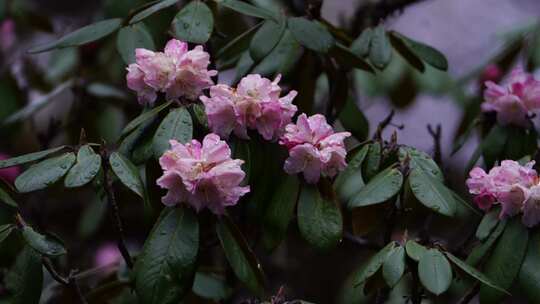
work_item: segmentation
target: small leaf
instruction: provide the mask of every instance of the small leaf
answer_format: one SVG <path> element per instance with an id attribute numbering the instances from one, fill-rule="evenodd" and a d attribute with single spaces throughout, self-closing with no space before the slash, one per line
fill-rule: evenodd
<path id="1" fill-rule="evenodd" d="M 298 205 L 298 209 L 297 213 L 299 230 L 304 239 L 317 248 L 323 251 L 327 251 L 333 248 L 338 244 L 342 237 L 343 231 L 343 221 L 340 209 L 336 203 L 329 198 L 323 197 L 316 186 L 310 185 L 304 185 L 301 190 Z"/>
<path id="2" fill-rule="evenodd" d="M 286 29 L 279 42 L 271 52 L 257 65 L 252 69 L 251 73 L 259 74 L 267 76 L 278 74 L 286 75 L 290 72 L 304 52 L 289 30 Z"/>
<path id="3" fill-rule="evenodd" d="M 341 66 L 346 67 L 351 67 L 373 73 L 375 72 L 371 65 L 361 57 L 356 54 L 350 49 L 338 42 L 336 42 L 333 48 L 330 49 L 330 54 Z"/>
<path id="4" fill-rule="evenodd" d="M 538 230 L 532 234 L 527 251 L 518 275 L 518 279 L 519 285 L 528 299 L 529 303 L 533 303 L 540 298 L 540 272 L 537 270 L 540 269 L 540 234 Z"/>
<path id="5" fill-rule="evenodd" d="M 46 234 L 44 235 L 37 232 L 29 226 L 25 226 L 22 230 L 22 235 L 28 245 L 38 252 L 44 255 L 51 256 L 56 256 L 63 255 L 67 253 L 62 242 L 56 237 L 52 235 Z"/>
<path id="6" fill-rule="evenodd" d="M 276 188 L 272 193 L 271 200 L 264 214 L 263 220 L 264 228 L 263 243 L 265 248 L 269 250 L 273 249 L 279 245 L 286 236 L 288 226 L 294 215 L 294 212 L 298 197 L 299 183 L 297 176 L 287 175 L 280 179 L 280 181 Z"/>
<path id="7" fill-rule="evenodd" d="M 168 113 L 159 126 L 153 138 L 153 146 L 154 156 L 157 158 L 161 157 L 166 150 L 170 149 L 170 145 L 169 141 L 174 139 L 181 143 L 186 143 L 192 139 L 193 131 L 193 123 L 190 115 L 187 109 L 183 108 L 177 108 Z"/>
<path id="8" fill-rule="evenodd" d="M 427 250 L 427 248 L 421 245 L 420 244 L 413 240 L 408 240 L 405 246 L 407 255 L 412 259 L 418 262 L 422 256 Z"/>
<path id="9" fill-rule="evenodd" d="M 355 285 L 359 285 L 366 281 L 370 277 L 375 274 L 387 259 L 389 255 L 393 250 L 395 246 L 395 242 L 391 242 L 382 249 L 377 253 L 370 258 L 361 268 L 358 272 L 355 279 Z"/>
<path id="10" fill-rule="evenodd" d="M 100 39 L 112 33 L 121 27 L 122 19 L 118 18 L 113 19 L 109 19 L 97 22 L 83 27 L 70 33 L 55 41 L 30 49 L 28 53 L 38 53 L 48 51 L 53 49 L 57 49 L 78 46 L 86 44 Z"/>
<path id="11" fill-rule="evenodd" d="M 476 236 L 480 241 L 484 241 L 490 235 L 493 230 L 497 225 L 499 221 L 499 216 L 498 216 L 500 212 L 499 208 L 496 208 L 485 214 L 480 223 L 476 231 Z"/>
<path id="12" fill-rule="evenodd" d="M 486 256 L 505 229 L 507 223 L 506 220 L 501 220 L 498 224 L 495 229 L 486 240 L 482 243 L 473 248 L 466 260 L 466 263 L 472 266 L 476 266 Z"/>
<path id="13" fill-rule="evenodd" d="M 0 188 L 0 201 L 1 201 L 10 206 L 16 208 L 18 208 L 18 204 L 13 200 L 8 192 L 1 187 Z"/>
<path id="14" fill-rule="evenodd" d="M 18 256 L 13 267 L 5 278 L 6 287 L 10 292 L 12 296 L 9 302 L 11 304 L 36 304 L 40 302 L 41 294 L 43 286 L 43 274 L 42 265 L 40 257 L 33 249 L 26 245 Z"/>
<path id="15" fill-rule="evenodd" d="M 508 223 L 494 250 L 484 266 L 484 274 L 496 285 L 503 289 L 509 289 L 513 284 L 519 272 L 527 249 L 528 241 L 528 229 L 522 225 L 518 218 L 512 218 Z M 479 294 L 481 303 L 499 303 L 506 295 L 502 292 L 486 285 L 481 286 Z"/>
<path id="16" fill-rule="evenodd" d="M 66 147 L 64 146 L 60 146 L 58 147 L 49 149 L 28 154 L 23 155 L 16 157 L 3 160 L 0 160 L 0 169 L 14 166 L 42 159 L 56 152 L 60 151 Z"/>
<path id="17" fill-rule="evenodd" d="M 380 165 L 381 165 L 382 153 L 381 154 L 382 146 L 378 141 L 374 143 L 369 145 L 369 150 L 365 160 L 363 164 L 363 173 L 366 181 L 370 181 L 379 171 Z"/>
<path id="18" fill-rule="evenodd" d="M 401 246 L 397 246 L 390 252 L 386 260 L 383 264 L 383 269 L 382 273 L 385 280 L 389 287 L 394 287 L 399 281 L 403 275 L 405 270 L 405 249 Z"/>
<path id="19" fill-rule="evenodd" d="M 64 155 L 45 160 L 37 164 L 33 165 L 23 173 L 16 178 L 15 182 L 15 186 L 18 191 L 24 193 L 44 189 L 61 179 L 74 164 L 76 159 L 74 153 L 65 153 Z"/>
<path id="20" fill-rule="evenodd" d="M 452 270 L 448 261 L 440 251 L 435 249 L 430 249 L 421 256 L 418 266 L 418 273 L 421 283 L 428 290 L 436 295 L 439 295 L 445 292 L 449 288 L 452 281 Z"/>
<path id="21" fill-rule="evenodd" d="M 445 252 L 445 254 L 448 258 L 453 263 L 465 272 L 477 280 L 481 282 L 486 285 L 496 289 L 502 292 L 509 294 L 508 292 L 494 283 L 487 277 L 482 273 L 466 263 L 453 255 L 449 252 Z"/>
<path id="22" fill-rule="evenodd" d="M 206 299 L 210 299 L 217 302 L 227 299 L 231 295 L 233 290 L 227 286 L 225 279 L 220 276 L 216 274 L 203 272 L 200 271 L 196 273 L 193 285 L 193 292 L 197 295 L 201 297 Z"/>
<path id="23" fill-rule="evenodd" d="M 428 64 L 432 66 L 437 69 L 445 71 L 448 69 L 448 63 L 446 57 L 439 51 L 432 47 L 417 41 L 411 39 L 397 32 L 392 31 L 390 35 L 402 41 L 405 46 L 413 53 L 418 57 Z"/>
<path id="24" fill-rule="evenodd" d="M 249 4 L 248 3 L 236 0 L 216 0 L 218 4 L 219 4 L 235 11 L 244 15 L 250 16 L 263 19 L 276 19 L 271 11 L 266 10 L 266 9 Z"/>
<path id="25" fill-rule="evenodd" d="M 95 153 L 89 145 L 83 145 L 79 150 L 77 156 L 77 161 L 75 165 L 70 169 L 66 176 L 64 181 L 64 185 L 69 188 L 72 187 L 79 187 L 84 185 L 91 181 L 95 177 L 99 171 L 101 167 L 101 156 Z"/>
<path id="26" fill-rule="evenodd" d="M 409 158 L 409 167 L 411 170 L 417 168 L 428 174 L 433 175 L 437 179 L 444 182 L 444 177 L 442 171 L 434 160 L 426 153 L 422 151 L 416 149 L 412 147 L 408 147 L 404 146 L 399 148 L 399 158 L 400 162 L 404 162 L 407 157 Z"/>
<path id="27" fill-rule="evenodd" d="M 348 164 L 345 170 L 339 174 L 334 183 L 334 186 L 339 197 L 342 202 L 348 202 L 353 195 L 357 193 L 365 184 L 363 180 L 361 167 L 366 157 L 367 153 L 369 149 L 369 145 L 364 145 L 361 149 L 354 153 L 352 157 L 348 162 Z"/>
<path id="28" fill-rule="evenodd" d="M 115 174 L 125 186 L 144 199 L 144 187 L 139 174 L 137 167 L 128 159 L 123 156 L 117 152 L 113 152 L 110 156 L 109 160 L 111 165 L 112 170 Z"/>
<path id="29" fill-rule="evenodd" d="M 369 123 L 363 112 L 357 106 L 355 98 L 348 98 L 344 106 L 339 115 L 339 119 L 343 125 L 346 130 L 352 133 L 352 134 L 358 141 L 362 141 L 366 140 L 369 134 Z"/>
<path id="30" fill-rule="evenodd" d="M 454 216 L 456 209 L 456 203 L 451 191 L 443 184 L 438 180 L 433 178 L 433 175 L 427 175 L 424 171 L 417 168 L 412 170 L 409 176 L 409 184 L 414 195 L 422 204 L 438 213 L 448 216 Z"/>
<path id="31" fill-rule="evenodd" d="M 392 57 L 392 49 L 384 28 L 382 25 L 378 25 L 373 31 L 371 39 L 369 54 L 369 58 L 372 64 L 379 69 L 383 69 L 387 66 L 390 61 Z"/>
<path id="32" fill-rule="evenodd" d="M 217 234 L 225 253 L 225 255 L 237 278 L 248 287 L 251 291 L 257 295 L 262 295 L 264 288 L 264 275 L 260 264 L 240 231 L 234 224 L 230 218 L 226 217 L 222 217 L 217 226 Z"/>
<path id="33" fill-rule="evenodd" d="M 212 13 L 206 4 L 201 1 L 192 1 L 185 6 L 174 18 L 172 23 L 173 35 L 180 40 L 197 44 L 203 44 L 207 42 L 212 33 L 214 25 L 214 21 Z"/>
<path id="34" fill-rule="evenodd" d="M 251 40 L 254 35 L 259 27 L 264 23 L 261 22 L 251 28 L 238 36 L 231 41 L 219 50 L 218 50 L 216 54 L 216 58 L 223 60 L 227 59 L 228 60 L 243 53 L 249 46 Z"/>
<path id="35" fill-rule="evenodd" d="M 154 50 L 155 48 L 154 42 L 152 37 L 146 26 L 142 23 L 126 26 L 120 29 L 118 33 L 116 43 L 117 49 L 121 56 L 123 60 L 126 64 L 130 64 L 135 62 L 135 50 L 138 48 L 142 48 L 150 50 Z"/>
<path id="36" fill-rule="evenodd" d="M 153 304 L 170 303 L 179 303 L 192 287 L 199 247 L 199 227 L 197 218 L 191 209 L 183 207 L 164 209 L 145 243 L 141 253 L 136 261 L 134 273 L 134 282 L 135 290 L 141 303 Z"/>
<path id="37" fill-rule="evenodd" d="M 403 40 L 396 36 L 394 32 L 390 32 L 389 35 L 390 41 L 395 50 L 412 66 L 419 71 L 423 73 L 426 68 L 423 62 L 408 46 Z"/>
<path id="38" fill-rule="evenodd" d="M 278 23 L 272 20 L 266 20 L 253 37 L 250 44 L 250 57 L 256 62 L 258 62 L 265 58 L 276 46 L 279 42 L 286 28 L 286 23 L 282 20 Z"/>
<path id="39" fill-rule="evenodd" d="M 398 193 L 402 186 L 403 182 L 403 176 L 399 170 L 395 168 L 388 168 L 377 175 L 356 194 L 352 198 L 348 204 L 349 209 L 365 206 L 382 203 L 386 201 Z"/>
<path id="40" fill-rule="evenodd" d="M 356 40 L 352 43 L 350 48 L 352 52 L 362 57 L 366 57 L 369 55 L 371 42 L 373 35 L 373 29 L 371 28 L 366 28 L 366 29 L 362 31 L 362 32 Z"/>
<path id="41" fill-rule="evenodd" d="M 150 110 L 142 112 L 142 113 L 130 122 L 129 122 L 127 126 L 123 129 L 122 134 L 123 137 L 129 133 L 134 130 L 140 125 L 145 122 L 151 119 L 160 112 L 168 107 L 172 102 L 170 101 L 163 104 L 153 108 Z"/>
<path id="42" fill-rule="evenodd" d="M 322 53 L 326 53 L 333 47 L 335 42 L 333 37 L 322 24 L 316 21 L 312 21 L 302 17 L 293 17 L 288 19 L 288 27 L 294 37 L 300 44 L 313 51 Z"/>
<path id="43" fill-rule="evenodd" d="M 6 239 L 15 228 L 16 227 L 12 224 L 6 224 L 1 226 L 0 227 L 0 244 Z"/>
<path id="44" fill-rule="evenodd" d="M 129 24 L 133 24 L 143 20 L 144 19 L 159 11 L 169 7 L 177 3 L 179 1 L 177 0 L 161 0 L 152 5 L 148 7 L 136 14 L 130 19 Z"/>

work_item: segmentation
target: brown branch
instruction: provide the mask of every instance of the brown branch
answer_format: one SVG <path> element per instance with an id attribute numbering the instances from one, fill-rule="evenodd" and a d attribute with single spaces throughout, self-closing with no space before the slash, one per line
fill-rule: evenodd
<path id="1" fill-rule="evenodd" d="M 117 234 L 117 246 L 125 262 L 129 269 L 133 269 L 133 262 L 126 245 L 125 241 L 122 221 L 119 212 L 119 208 L 116 199 L 113 186 L 113 182 L 112 177 L 108 174 L 109 167 L 108 156 L 106 155 L 106 151 L 102 151 L 103 184 L 109 206 L 109 212 L 111 219 L 115 225 Z"/>
<path id="2" fill-rule="evenodd" d="M 56 271 L 52 262 L 48 257 L 42 256 L 42 263 L 53 279 L 61 285 L 65 286 L 67 288 L 71 288 L 82 304 L 88 304 L 82 293 L 77 282 L 75 275 L 77 271 L 72 269 L 67 279 L 61 275 Z"/>
<path id="3" fill-rule="evenodd" d="M 393 117 L 394 119 L 395 111 L 391 110 L 387 117 L 382 120 L 378 125 L 375 133 L 373 137 L 374 140 L 381 140 L 382 138 L 382 133 L 386 127 L 390 125 L 395 127 L 400 130 L 404 128 L 404 125 L 397 125 L 392 123 Z"/>
<path id="4" fill-rule="evenodd" d="M 433 139 L 434 143 L 434 159 L 436 163 L 440 166 L 442 165 L 441 141 L 442 132 L 441 128 L 441 124 L 437 124 L 436 129 L 432 128 L 431 124 L 427 124 L 427 129 L 429 133 Z"/>

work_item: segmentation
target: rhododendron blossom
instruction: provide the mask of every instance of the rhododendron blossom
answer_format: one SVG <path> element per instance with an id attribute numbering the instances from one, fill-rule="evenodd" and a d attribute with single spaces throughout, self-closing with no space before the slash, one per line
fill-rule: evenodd
<path id="1" fill-rule="evenodd" d="M 527 117 L 530 111 L 537 110 L 540 106 L 540 81 L 538 81 L 530 74 L 524 72 L 520 69 L 515 69 L 504 86 L 498 85 L 491 81 L 485 82 L 486 88 L 484 95 L 485 102 L 482 105 L 482 110 L 486 112 L 495 111 L 497 115 L 498 122 L 503 125 L 513 124 L 519 126 L 527 126 L 528 122 Z"/>
<path id="2" fill-rule="evenodd" d="M 156 100 L 158 92 L 165 93 L 168 100 L 177 100 L 184 98 L 191 100 L 195 100 L 202 94 L 202 90 L 210 87 L 213 83 L 211 77 L 217 75 L 217 71 L 207 69 L 210 62 L 210 57 L 208 53 L 203 50 L 202 46 L 196 46 L 193 50 L 188 50 L 188 44 L 175 39 L 171 39 L 165 46 L 164 52 L 155 52 L 145 49 L 139 48 L 135 50 L 136 62 L 128 66 L 127 83 L 128 87 L 137 92 L 139 103 L 144 104 L 151 104 Z"/>
<path id="3" fill-rule="evenodd" d="M 531 227 L 537 224 L 540 220 L 540 181 L 537 173 L 532 167 L 535 162 L 530 162 L 522 166 L 518 162 L 511 160 L 504 160 L 501 165 L 493 168 L 487 173 L 482 169 L 478 167 L 471 170 L 469 179 L 466 182 L 470 193 L 475 195 L 474 201 L 480 208 L 487 211 L 491 208 L 493 204 L 499 203 L 501 206 L 500 218 L 506 218 L 517 214 L 523 211 L 523 216 L 522 221 L 526 226 Z"/>
<path id="4" fill-rule="evenodd" d="M 243 161 L 231 159 L 231 151 L 228 145 L 215 134 L 207 134 L 202 142 L 193 139 L 190 143 L 182 144 L 174 140 L 170 141 L 171 149 L 165 152 L 159 161 L 164 173 L 157 181 L 158 185 L 168 190 L 167 195 L 161 199 L 165 205 L 171 206 L 180 203 L 187 203 L 198 211 L 207 208 L 216 214 L 222 214 L 227 206 L 235 205 L 241 196 L 249 192 L 249 186 L 239 186 L 245 175 L 241 168 Z"/>
<path id="5" fill-rule="evenodd" d="M 286 96 L 280 97 L 281 89 L 278 84 L 281 77 L 279 76 L 273 81 L 256 74 L 252 74 L 243 78 L 235 89 L 221 83 L 210 88 L 210 97 L 203 96 L 199 97 L 204 104 L 210 129 L 226 139 L 232 131 L 237 137 L 248 139 L 247 129 L 256 129 L 264 139 L 269 140 L 277 139 L 282 135 L 285 126 L 290 122 L 298 108 L 291 102 L 298 93 L 291 90 Z"/>
<path id="6" fill-rule="evenodd" d="M 322 115 L 316 114 L 308 118 L 305 114 L 301 114 L 298 118 L 296 124 L 290 124 L 286 126 L 286 132 L 278 142 L 289 150 L 289 157 L 285 160 L 284 169 L 288 174 L 296 174 L 302 172 L 307 183 L 317 183 L 321 175 L 329 177 L 333 177 L 340 171 L 344 170 L 346 166 L 345 158 L 347 154 L 344 143 L 344 139 L 352 134 L 348 132 L 341 132 L 335 133 L 332 127 L 327 123 L 326 118 Z"/>

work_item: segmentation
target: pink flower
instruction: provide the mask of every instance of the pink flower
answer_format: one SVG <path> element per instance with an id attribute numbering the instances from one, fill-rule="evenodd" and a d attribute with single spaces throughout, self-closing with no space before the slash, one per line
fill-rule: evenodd
<path id="1" fill-rule="evenodd" d="M 114 243 L 108 243 L 98 248 L 94 259 L 94 263 L 96 267 L 102 267 L 109 266 L 112 264 L 120 262 L 121 258 L 121 255 Z"/>
<path id="2" fill-rule="evenodd" d="M 4 180 L 9 183 L 14 183 L 15 180 L 21 172 L 21 168 L 18 166 L 14 166 L 12 167 L 11 167 L 0 169 L 0 177 Z M 11 157 L 5 154 L 1 153 L 0 154 L 0 160 L 4 160 L 9 158 Z"/>
<path id="3" fill-rule="evenodd" d="M 487 81 L 499 81 L 503 75 L 501 70 L 497 64 L 490 64 L 486 66 L 482 72 L 481 77 L 480 76 L 481 83 L 483 83 Z"/>
<path id="4" fill-rule="evenodd" d="M 249 192 L 249 186 L 243 187 L 239 186 L 245 175 L 241 168 L 243 161 L 231 159 L 231 151 L 227 144 L 215 134 L 207 134 L 202 143 L 194 139 L 190 143 L 182 144 L 174 140 L 170 141 L 171 149 L 165 152 L 160 159 L 160 164 L 165 173 L 157 181 L 158 185 L 168 190 L 167 195 L 161 199 L 165 205 L 171 206 L 180 203 L 187 203 L 198 211 L 207 208 L 216 214 L 223 214 L 225 207 L 235 205 L 241 196 Z"/>
<path id="5" fill-rule="evenodd" d="M 289 157 L 285 160 L 284 169 L 288 174 L 296 174 L 302 172 L 305 178 L 308 183 L 317 183 L 321 175 L 329 177 L 333 177 L 340 171 L 344 170 L 347 165 L 345 159 L 347 153 L 344 144 L 344 139 L 352 134 L 348 132 L 341 132 L 335 133 L 331 126 L 326 122 L 326 118 L 322 115 L 318 114 L 312 116 L 308 118 L 305 114 L 301 114 L 298 118 L 296 124 L 290 124 L 286 126 L 285 133 L 278 142 L 289 150 Z"/>
<path id="6" fill-rule="evenodd" d="M 498 85 L 491 81 L 485 82 L 486 88 L 484 95 L 485 102 L 482 105 L 482 111 L 496 111 L 498 120 L 503 125 L 511 124 L 519 126 L 528 126 L 528 121 L 527 116 L 529 112 L 540 108 L 540 81 L 538 81 L 530 74 L 524 72 L 520 69 L 515 69 L 504 86 Z"/>
<path id="7" fill-rule="evenodd" d="M 291 103 L 298 92 L 292 90 L 285 97 L 280 97 L 281 89 L 278 84 L 281 77 L 277 76 L 274 81 L 253 74 L 245 77 L 241 80 L 236 89 L 225 85 L 217 85 L 210 88 L 210 97 L 202 96 L 200 98 L 204 105 L 210 127 L 214 133 L 226 138 L 233 132 L 237 137 L 248 139 L 247 129 L 256 129 L 264 139 L 269 140 L 277 139 L 283 134 L 284 128 L 292 119 L 297 110 L 296 106 Z"/>
<path id="8" fill-rule="evenodd" d="M 137 92 L 139 103 L 144 104 L 152 104 L 157 98 L 157 92 L 165 93 L 168 100 L 178 100 L 183 97 L 194 101 L 201 95 L 203 90 L 210 87 L 213 83 L 211 77 L 216 75 L 218 71 L 207 69 L 210 62 L 209 54 L 202 49 L 202 46 L 197 46 L 192 50 L 188 50 L 188 44 L 175 39 L 171 39 L 165 46 L 164 52 L 155 52 L 140 48 L 136 50 L 136 63 L 128 65 L 127 83 L 128 87 Z"/>

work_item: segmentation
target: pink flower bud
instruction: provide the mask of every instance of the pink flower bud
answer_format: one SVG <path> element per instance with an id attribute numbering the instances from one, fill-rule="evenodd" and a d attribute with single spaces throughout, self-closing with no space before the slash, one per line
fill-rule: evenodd
<path id="1" fill-rule="evenodd" d="M 158 186 L 168 190 L 167 195 L 161 199 L 165 205 L 171 206 L 180 203 L 186 203 L 198 211 L 207 208 L 216 214 L 222 214 L 227 206 L 235 205 L 242 196 L 249 192 L 249 186 L 241 187 L 240 185 L 246 174 L 241 170 L 242 160 L 232 160 L 230 147 L 215 134 L 207 134 L 202 143 L 194 139 L 189 143 L 183 144 L 171 139 L 171 149 L 165 152 L 159 161 L 164 173 L 157 181 Z"/>
<path id="2" fill-rule="evenodd" d="M 17 177 L 21 172 L 21 168 L 18 166 L 14 166 L 12 167 L 11 167 L 0 169 L 0 178 L 1 178 L 7 182 L 11 183 L 15 183 L 14 182 Z M 0 153 L 0 160 L 4 160 L 10 158 L 8 155 Z"/>

